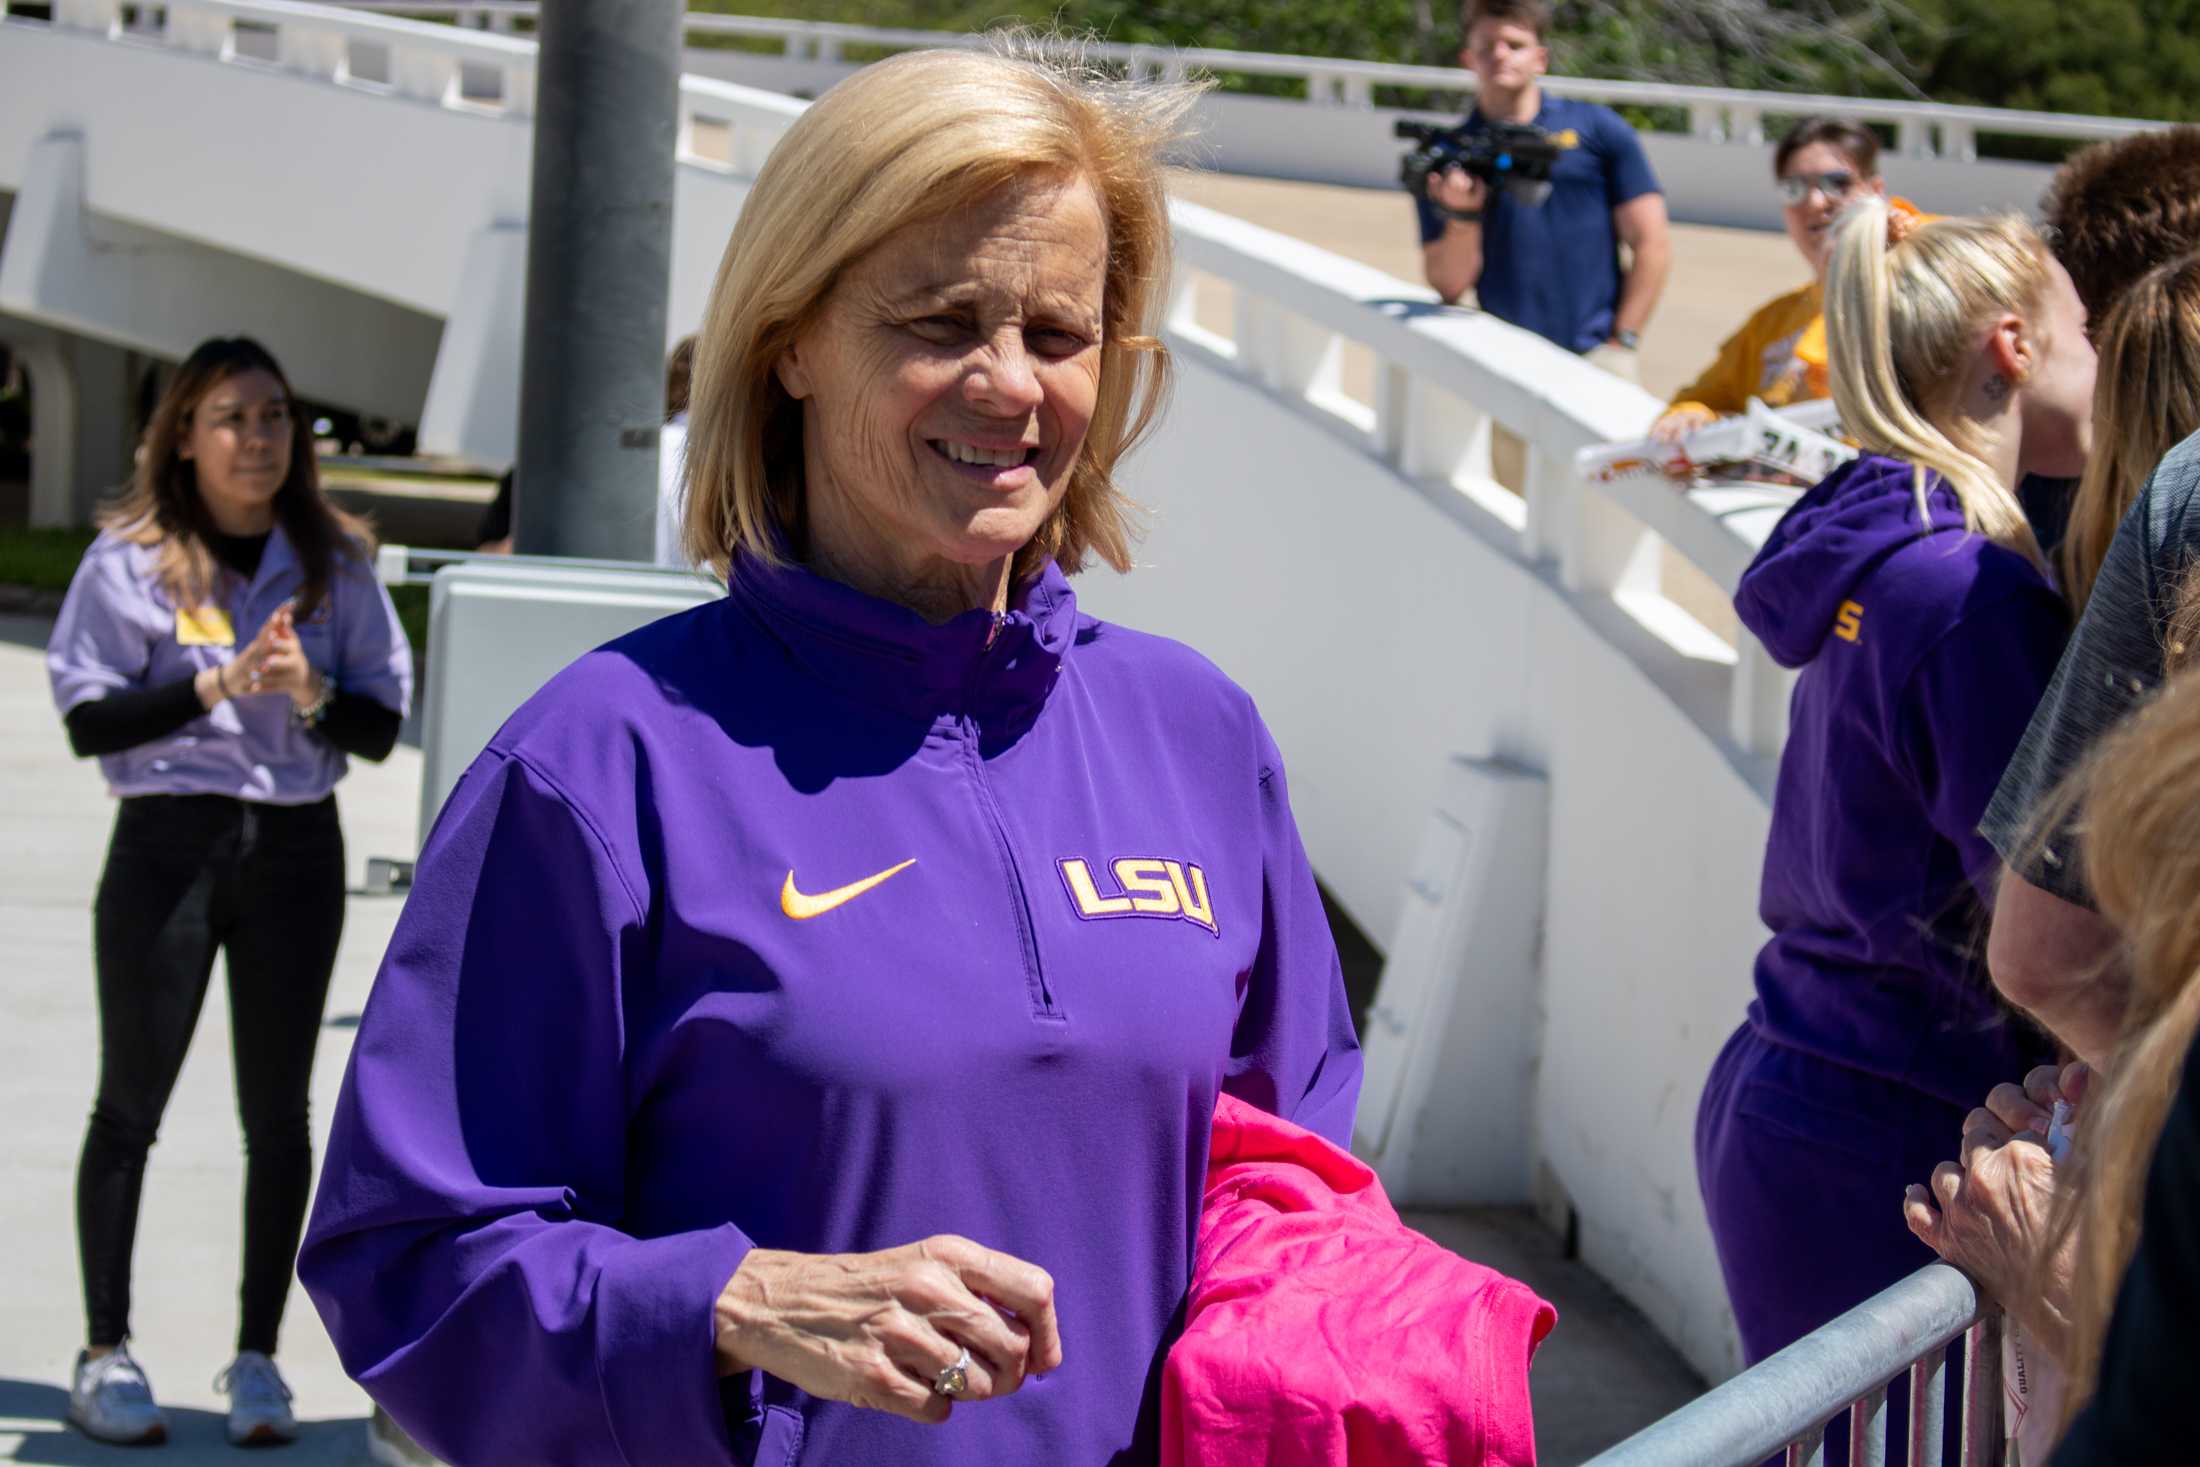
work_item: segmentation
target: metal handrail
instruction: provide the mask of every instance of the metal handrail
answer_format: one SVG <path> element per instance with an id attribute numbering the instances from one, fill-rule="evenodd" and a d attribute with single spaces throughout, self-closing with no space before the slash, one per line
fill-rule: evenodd
<path id="1" fill-rule="evenodd" d="M 1853 1467 L 1882 1467 L 1887 1459 L 1887 1395 L 1890 1384 L 1907 1373 L 1910 1403 L 1907 1460 L 1911 1467 L 1942 1467 L 1946 1360 L 1950 1344 L 1961 1337 L 1965 1345 L 1960 1467 L 1997 1467 L 2002 1452 L 2001 1314 L 1965 1273 L 1944 1263 L 1927 1266 L 1585 1464 L 1589 1467 L 1753 1467 L 1783 1450 L 1791 1467 L 1822 1463 L 1825 1431 L 1833 1419 L 1848 1412 Z"/>
<path id="2" fill-rule="evenodd" d="M 459 565 L 481 565 L 518 571 L 547 567 L 570 571 L 658 572 L 666 577 L 703 582 L 723 592 L 724 582 L 705 570 L 684 570 L 643 561 L 471 551 L 384 543 L 377 548 L 375 571 L 377 579 L 389 587 L 432 585 L 437 570 Z"/>

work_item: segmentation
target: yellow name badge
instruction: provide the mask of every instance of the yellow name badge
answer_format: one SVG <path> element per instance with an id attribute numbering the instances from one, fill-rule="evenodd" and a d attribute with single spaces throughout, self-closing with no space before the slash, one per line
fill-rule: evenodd
<path id="1" fill-rule="evenodd" d="M 235 633 L 230 617 L 225 609 L 213 605 L 194 609 L 180 608 L 176 611 L 175 638 L 180 646 L 235 646 Z"/>

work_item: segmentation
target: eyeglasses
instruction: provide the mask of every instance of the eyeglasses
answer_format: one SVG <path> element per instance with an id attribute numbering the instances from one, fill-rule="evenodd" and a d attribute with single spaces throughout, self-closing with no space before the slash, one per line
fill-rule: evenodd
<path id="1" fill-rule="evenodd" d="M 1784 176 L 1778 180 L 1777 189 L 1784 201 L 1790 206 L 1802 204 L 1814 189 L 1824 195 L 1829 201 L 1840 202 L 1858 182 L 1857 175 L 1844 169 L 1820 173 L 1807 173 Z"/>

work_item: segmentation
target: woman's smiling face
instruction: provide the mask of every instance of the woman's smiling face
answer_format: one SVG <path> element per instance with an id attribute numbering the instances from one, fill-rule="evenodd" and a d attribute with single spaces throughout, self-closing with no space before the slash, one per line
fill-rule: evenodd
<path id="1" fill-rule="evenodd" d="M 1846 204 L 1859 197 L 1861 191 L 1885 193 L 1884 181 L 1876 175 L 1864 176 L 1847 154 L 1829 142 L 1812 142 L 1796 150 L 1781 171 L 1783 185 L 1793 180 L 1805 189 L 1800 199 L 1784 203 L 1783 218 L 1791 241 L 1809 264 L 1814 274 L 1823 275 L 1831 247 L 1831 227 Z M 1829 180 L 1847 179 L 1845 188 L 1828 186 Z"/>
<path id="2" fill-rule="evenodd" d="M 944 584 L 970 588 L 974 606 L 996 598 L 1009 561 L 1062 503 L 1099 396 L 1107 258 L 1106 230 L 1098 196 L 1084 180 L 1037 176 L 951 215 L 907 226 L 848 268 L 777 368 L 782 386 L 802 403 L 805 488 L 813 557 L 826 571 L 870 591 L 916 604 L 904 591 Z"/>

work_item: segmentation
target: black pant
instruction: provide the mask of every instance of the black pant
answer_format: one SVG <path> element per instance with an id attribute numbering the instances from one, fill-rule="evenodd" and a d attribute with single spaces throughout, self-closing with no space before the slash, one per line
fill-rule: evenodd
<path id="1" fill-rule="evenodd" d="M 204 1001 L 217 948 L 226 952 L 235 1082 L 246 1153 L 243 1260 L 238 1348 L 274 1352 L 312 1181 L 307 1088 L 344 914 L 344 849 L 333 797 L 305 806 L 274 806 L 218 796 L 139 796 L 122 800 L 93 911 L 101 1044 L 101 1077 L 77 1176 L 77 1219 L 91 1345 L 116 1345 L 129 1333 L 131 1259 L 145 1164 Z"/>

